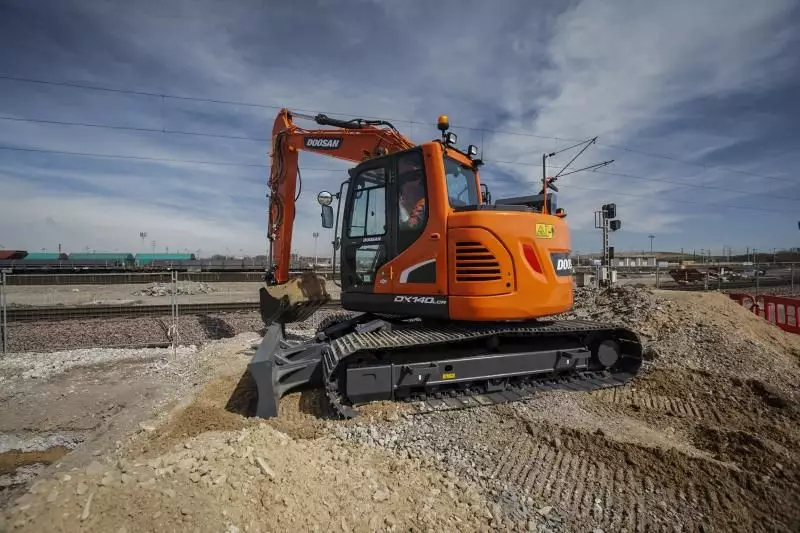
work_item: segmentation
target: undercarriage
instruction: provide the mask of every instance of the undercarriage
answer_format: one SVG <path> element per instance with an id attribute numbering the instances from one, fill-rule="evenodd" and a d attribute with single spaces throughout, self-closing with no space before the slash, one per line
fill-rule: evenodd
<path id="1" fill-rule="evenodd" d="M 366 313 L 344 313 L 326 320 L 319 326 L 314 338 L 305 342 L 286 339 L 284 326 L 276 322 L 271 325 L 249 367 L 258 389 L 257 416 L 265 418 L 277 417 L 280 398 L 291 391 L 307 388 L 324 388 L 332 417 L 347 419 L 358 416 L 358 406 L 377 401 L 413 402 L 413 413 L 467 408 L 522 400 L 541 390 L 557 389 L 586 391 L 621 385 L 631 380 L 638 373 L 642 359 L 642 345 L 636 333 L 624 327 L 580 320 L 511 322 L 505 323 L 444 322 L 396 317 Z"/>

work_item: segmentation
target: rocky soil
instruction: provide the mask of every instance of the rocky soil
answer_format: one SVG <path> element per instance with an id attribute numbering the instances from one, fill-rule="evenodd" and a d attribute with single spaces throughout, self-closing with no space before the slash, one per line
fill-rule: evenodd
<path id="1" fill-rule="evenodd" d="M 791 531 L 800 523 L 800 366 L 800 339 L 769 325 L 720 294 L 659 292 L 628 286 L 603 291 L 578 289 L 575 312 L 558 318 L 588 318 L 627 325 L 641 333 L 646 342 L 648 360 L 642 375 L 626 387 L 589 393 L 553 392 L 523 403 L 337 426 L 334 431 L 344 440 L 362 442 L 402 455 L 424 458 L 461 478 L 481 484 L 500 507 L 495 525 L 521 532 L 535 523 L 540 530 L 565 531 L 670 529 L 680 523 L 686 530 Z"/>
<path id="2" fill-rule="evenodd" d="M 13 352 L 48 352 L 80 348 L 97 349 L 89 347 L 98 346 L 133 347 L 171 344 L 172 318 L 167 317 L 142 317 L 99 319 L 80 319 L 59 321 L 20 322 L 8 324 L 8 351 Z M 179 316 L 176 327 L 178 342 L 183 345 L 200 344 L 208 341 L 229 338 L 241 333 L 263 331 L 263 322 L 257 312 L 233 313 Z"/>
<path id="3" fill-rule="evenodd" d="M 182 295 L 209 294 L 217 290 L 213 285 L 205 282 L 187 281 L 181 281 L 176 284 L 175 294 Z M 140 290 L 131 293 L 136 296 L 166 296 L 171 295 L 173 289 L 171 283 L 153 283 Z"/>
<path id="4" fill-rule="evenodd" d="M 99 357 L 82 351 L 47 354 L 60 362 L 51 365 L 44 354 L 14 357 L 0 371 L 7 389 L 0 416 L 6 469 L 55 461 L 36 472 L 37 482 L 17 485 L 3 511 L 0 528 L 24 531 L 134 531 L 145 530 L 234 531 L 716 531 L 797 531 L 800 520 L 800 339 L 775 328 L 720 294 L 681 293 L 628 286 L 607 290 L 577 289 L 575 311 L 558 318 L 590 318 L 632 326 L 646 342 L 646 363 L 640 376 L 626 386 L 589 393 L 543 392 L 526 402 L 410 416 L 403 404 L 372 404 L 351 422 L 323 419 L 323 397 L 317 390 L 291 394 L 282 399 L 279 419 L 264 421 L 251 417 L 255 392 L 245 370 L 259 334 L 241 335 L 183 351 L 179 356 L 145 350 L 132 354 L 110 351 Z M 38 426 L 46 437 L 60 430 L 65 438 L 22 447 L 35 441 L 25 431 Z M 324 315 L 319 313 L 290 332 L 307 336 Z M 24 454 L 46 446 L 64 446 L 48 459 Z M 65 406 L 54 414 L 48 412 L 59 402 Z"/>

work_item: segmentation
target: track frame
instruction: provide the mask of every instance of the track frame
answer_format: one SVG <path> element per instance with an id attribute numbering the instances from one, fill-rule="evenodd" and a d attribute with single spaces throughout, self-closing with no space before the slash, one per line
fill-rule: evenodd
<path id="1" fill-rule="evenodd" d="M 394 318 L 363 313 L 325 324 L 312 341 L 295 343 L 287 341 L 280 326 L 271 326 L 250 366 L 259 394 L 257 417 L 277 417 L 280 398 L 288 392 L 308 387 L 324 386 L 332 418 L 346 419 L 358 416 L 357 406 L 379 400 L 413 402 L 417 404 L 416 414 L 447 409 L 457 409 L 517 401 L 531 396 L 535 391 L 551 389 L 591 390 L 624 384 L 635 377 L 642 363 L 642 344 L 635 331 L 619 326 L 579 320 L 547 321 L 501 324 L 448 323 Z"/>

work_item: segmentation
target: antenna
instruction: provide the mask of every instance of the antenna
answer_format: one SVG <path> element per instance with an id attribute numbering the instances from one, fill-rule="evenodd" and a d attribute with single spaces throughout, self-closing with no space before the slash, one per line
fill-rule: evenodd
<path id="1" fill-rule="evenodd" d="M 542 156 L 542 176 L 543 214 L 547 214 L 547 189 L 550 188 L 557 192 L 559 190 L 551 184 L 556 181 L 558 177 L 561 177 L 587 170 L 591 170 L 605 166 L 615 161 L 613 159 L 568 172 L 564 173 L 571 163 L 575 161 L 590 145 L 595 143 L 598 137 L 596 137 L 578 143 L 568 147 Z M 550 178 L 547 177 L 546 160 L 556 155 L 585 144 L 585 146 L 554 176 Z"/>

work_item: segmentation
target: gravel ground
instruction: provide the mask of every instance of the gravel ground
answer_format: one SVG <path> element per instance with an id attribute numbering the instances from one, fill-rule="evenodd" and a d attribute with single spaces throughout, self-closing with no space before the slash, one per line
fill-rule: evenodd
<path id="1" fill-rule="evenodd" d="M 800 277 L 794 286 L 790 285 L 775 287 L 759 287 L 757 291 L 755 287 L 744 289 L 731 290 L 725 291 L 731 293 L 741 293 L 753 295 L 768 295 L 789 296 L 793 296 L 797 297 L 800 291 Z"/>
<path id="2" fill-rule="evenodd" d="M 800 519 L 800 432 L 796 429 L 800 416 L 800 338 L 785 333 L 742 309 L 724 295 L 654 291 L 628 286 L 602 291 L 583 289 L 576 291 L 576 311 L 557 318 L 585 318 L 629 325 L 641 333 L 646 343 L 647 364 L 641 377 L 622 389 L 585 394 L 545 393 L 530 402 L 385 420 L 366 420 L 332 429 L 341 439 L 387 449 L 402 456 L 420 458 L 458 478 L 482 485 L 496 504 L 493 526 L 509 530 L 571 531 L 660 529 L 680 524 L 686 529 L 761 531 L 790 530 Z"/>
<path id="3" fill-rule="evenodd" d="M 608 290 L 578 289 L 574 311 L 558 318 L 587 318 L 626 324 L 640 332 L 647 346 L 644 372 L 628 386 L 590 393 L 550 392 L 519 403 L 413 416 L 406 414 L 401 404 L 375 404 L 362 408 L 361 418 L 340 422 L 321 418 L 323 395 L 316 391 L 289 394 L 281 402 L 279 419 L 263 421 L 249 417 L 254 392 L 244 372 L 260 333 L 212 342 L 183 357 L 157 356 L 168 368 L 152 368 L 146 354 L 130 362 L 111 351 L 102 356 L 66 356 L 84 363 L 49 368 L 42 353 L 26 364 L 23 357 L 8 369 L 25 387 L 2 399 L 17 409 L 0 411 L 0 423 L 52 431 L 53 417 L 71 421 L 61 429 L 110 427 L 101 453 L 88 440 L 42 476 L 24 497 L 5 507 L 0 527 L 31 531 L 205 530 L 216 531 L 646 531 L 793 531 L 800 520 L 800 339 L 775 328 L 720 294 L 680 293 L 627 286 Z M 141 412 L 140 398 L 173 388 L 179 390 Z M 294 334 L 309 335 L 328 311 L 292 328 Z M 163 401 L 180 397 L 196 383 L 196 395 L 167 410 Z M 61 413 L 43 415 L 53 406 L 77 401 Z M 42 368 L 42 377 L 19 379 L 26 371 Z M 126 406 L 104 419 L 109 403 Z M 123 424 L 119 420 L 135 407 L 140 413 Z M 96 401 L 105 386 L 109 398 Z"/>
<path id="4" fill-rule="evenodd" d="M 46 379 L 75 367 L 80 366 L 88 366 L 103 363 L 113 363 L 125 360 L 141 358 L 144 352 L 146 357 L 162 364 L 170 363 L 165 358 L 172 356 L 172 349 L 155 349 L 146 351 L 131 349 L 79 349 L 81 350 L 60 351 L 55 358 L 52 353 L 40 353 L 10 354 L 0 360 L 0 384 L 7 380 L 18 383 L 19 380 Z M 182 347 L 176 350 L 176 357 L 188 357 L 196 352 L 196 346 Z"/>
<path id="5" fill-rule="evenodd" d="M 116 449 L 116 442 L 143 421 L 179 401 L 220 365 L 226 365 L 231 359 L 245 361 L 238 353 L 252 348 L 261 339 L 256 333 L 245 333 L 229 339 L 208 342 L 203 348 L 184 347 L 174 355 L 170 349 L 108 349 L 72 350 L 48 353 L 12 354 L 0 360 L 0 458 L 0 504 L 19 495 L 26 485 L 47 471 L 47 466 L 71 451 L 65 458 L 91 456 Z"/>
<path id="6" fill-rule="evenodd" d="M 140 346 L 156 344 L 166 345 L 171 343 L 169 333 L 172 319 L 168 316 L 162 318 L 146 317 L 30 322 L 10 323 L 8 330 L 8 351 L 13 352 L 46 352 L 83 347 L 100 346 Z M 228 314 L 179 316 L 177 330 L 179 343 L 185 346 L 198 344 L 211 340 L 229 338 L 243 332 L 263 330 L 263 322 L 257 312 Z"/>
<path id="7" fill-rule="evenodd" d="M 87 305 L 141 305 L 170 304 L 169 282 L 155 284 L 136 284 L 108 285 L 104 284 L 88 285 L 68 285 L 10 286 L 6 287 L 8 306 L 64 306 Z M 258 302 L 261 282 L 220 282 L 208 283 L 202 282 L 180 281 L 178 287 L 178 304 L 192 304 L 230 302 Z M 326 287 L 333 300 L 339 298 L 340 288 L 332 281 L 328 281 Z"/>
<path id="8" fill-rule="evenodd" d="M 188 439 L 173 449 L 146 461 L 135 461 L 93 462 L 85 468 L 35 486 L 17 504 L 15 516 L 5 523 L 25 531 L 115 531 L 177 531 L 373 531 L 380 530 L 443 531 L 477 531 L 487 522 L 488 506 L 475 490 L 452 490 L 441 475 L 420 467 L 417 461 L 398 458 L 370 449 L 346 445 L 336 439 L 326 438 L 299 442 L 265 425 L 222 434 L 210 433 Z"/>

